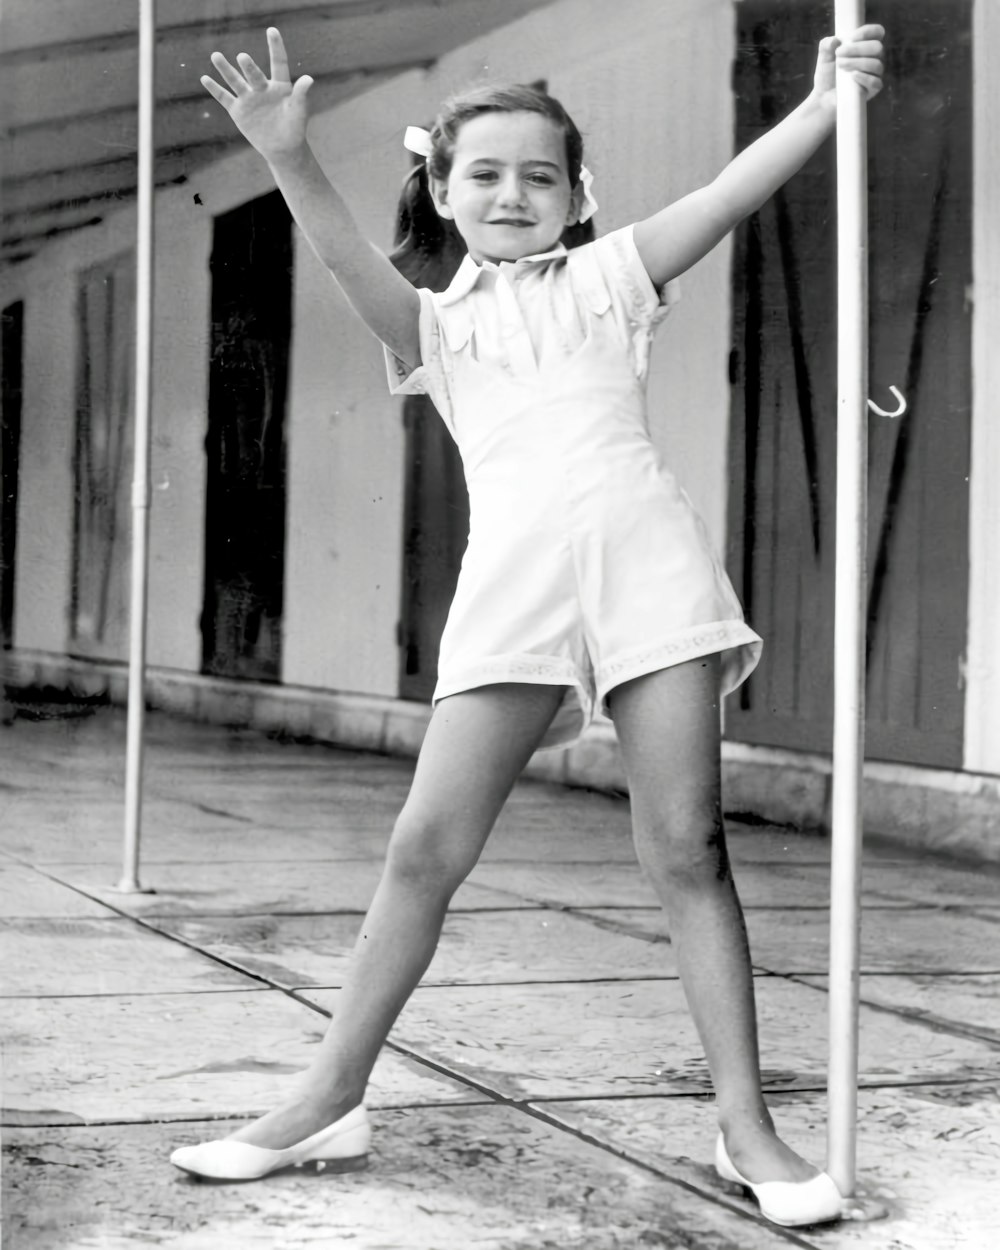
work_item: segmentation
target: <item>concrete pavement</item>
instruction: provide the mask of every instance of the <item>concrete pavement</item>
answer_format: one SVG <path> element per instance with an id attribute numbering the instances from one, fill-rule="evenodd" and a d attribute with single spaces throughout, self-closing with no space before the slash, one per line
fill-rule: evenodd
<path id="1" fill-rule="evenodd" d="M 154 894 L 119 895 L 124 719 L 118 711 L 37 720 L 22 712 L 0 732 L 0 911 L 3 1059 L 3 1247 L 43 1250 L 159 1245 L 175 1250 L 346 1246 L 359 1250 L 507 1250 L 550 1247 L 752 1250 L 790 1246 L 877 1250 L 986 1250 L 998 1244 L 1000 1217 L 1000 879 L 996 870 L 873 845 L 865 853 L 858 1218 L 832 1228 L 785 1232 L 771 1227 L 709 1167 L 715 1130 L 705 1067 L 686 1011 L 662 917 L 632 858 L 625 800 L 525 780 L 516 790 L 478 868 L 456 898 L 436 961 L 394 1029 L 369 1091 L 376 1138 L 368 1170 L 341 1175 L 279 1175 L 251 1185 L 204 1185 L 184 1177 L 166 1162 L 172 1146 L 215 1136 L 273 1104 L 305 1065 L 322 1032 L 413 766 L 409 761 L 289 742 L 151 715 L 141 878 Z M 729 837 L 753 946 L 765 1079 L 778 1122 L 791 1142 L 817 1161 L 824 1156 L 828 846 L 824 840 L 786 830 L 732 824 Z"/>

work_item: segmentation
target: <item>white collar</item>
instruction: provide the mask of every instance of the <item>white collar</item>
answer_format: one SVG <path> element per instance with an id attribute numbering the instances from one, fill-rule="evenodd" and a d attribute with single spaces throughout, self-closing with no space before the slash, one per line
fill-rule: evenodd
<path id="1" fill-rule="evenodd" d="M 446 305 L 458 302 L 473 290 L 484 272 L 499 273 L 502 265 L 525 268 L 543 265 L 566 256 L 567 252 L 565 245 L 560 242 L 552 250 L 519 258 L 513 262 L 503 262 L 499 265 L 488 260 L 478 264 L 467 252 L 464 257 L 452 281 L 440 297 L 440 302 Z"/>

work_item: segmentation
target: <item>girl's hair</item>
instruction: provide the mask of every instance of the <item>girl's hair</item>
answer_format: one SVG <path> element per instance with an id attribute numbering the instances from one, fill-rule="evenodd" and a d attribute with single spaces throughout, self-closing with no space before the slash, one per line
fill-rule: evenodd
<path id="1" fill-rule="evenodd" d="M 452 97 L 445 102 L 431 130 L 432 153 L 413 168 L 404 183 L 398 207 L 392 262 L 414 285 L 440 290 L 447 286 L 468 249 L 452 221 L 439 216 L 430 193 L 428 174 L 443 182 L 450 173 L 456 140 L 461 127 L 472 118 L 489 113 L 531 112 L 550 118 L 564 133 L 570 185 L 575 188 L 580 178 L 584 145 L 579 130 L 560 102 L 542 89 L 531 84 L 483 85 Z M 560 239 L 569 249 L 594 239 L 593 221 L 568 225 Z"/>

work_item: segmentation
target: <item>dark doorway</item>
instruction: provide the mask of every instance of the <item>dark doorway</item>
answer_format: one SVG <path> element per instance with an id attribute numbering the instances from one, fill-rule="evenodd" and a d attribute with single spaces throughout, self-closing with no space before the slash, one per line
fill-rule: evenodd
<path id="1" fill-rule="evenodd" d="M 963 698 L 960 671 L 966 636 L 968 558 L 967 540 L 971 383 L 971 0 L 875 0 L 867 13 L 889 29 L 886 91 L 869 109 L 870 192 L 871 392 L 876 402 L 891 410 L 890 383 L 900 386 L 911 407 L 901 420 L 871 416 L 869 442 L 868 755 L 873 758 L 948 766 L 962 765 Z M 836 426 L 835 152 L 832 142 L 737 233 L 735 254 L 730 523 L 730 568 L 750 620 L 766 641 L 761 666 L 727 706 L 727 734 L 737 740 L 827 752 L 831 745 Z M 801 98 L 812 72 L 817 38 L 831 25 L 829 4 L 747 0 L 738 6 L 737 143 L 741 149 Z"/>
<path id="2" fill-rule="evenodd" d="M 212 320 L 208 431 L 206 439 L 207 475 L 205 587 L 202 623 L 204 673 L 261 680 L 280 680 L 286 507 L 284 426 L 291 319 L 292 273 L 291 219 L 279 193 L 274 192 L 215 219 L 212 258 Z"/>
<path id="3" fill-rule="evenodd" d="M 0 413 L 0 646 L 6 650 L 13 646 L 14 593 L 17 525 L 18 473 L 22 399 L 24 306 L 21 300 L 4 307 L 2 314 L 2 344 L 0 348 L 0 385 L 2 389 Z"/>

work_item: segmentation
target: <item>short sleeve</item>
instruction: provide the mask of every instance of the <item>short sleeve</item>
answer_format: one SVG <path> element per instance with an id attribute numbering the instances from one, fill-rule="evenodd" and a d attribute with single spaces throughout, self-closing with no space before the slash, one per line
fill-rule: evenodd
<path id="1" fill-rule="evenodd" d="M 641 378 L 648 368 L 649 348 L 653 330 L 680 299 L 680 286 L 677 280 L 670 280 L 660 288 L 655 287 L 640 257 L 634 241 L 634 226 L 630 225 L 602 237 L 590 245 L 608 292 L 609 304 L 623 334 L 630 341 L 635 369 Z"/>
<path id="2" fill-rule="evenodd" d="M 676 279 L 670 280 L 659 289 L 655 287 L 639 255 L 634 239 L 634 225 L 629 225 L 596 241 L 595 246 L 602 264 L 611 279 L 620 278 L 632 314 L 658 320 L 668 312 L 680 299 L 680 282 Z"/>
<path id="3" fill-rule="evenodd" d="M 420 304 L 418 333 L 421 356 L 421 365 L 413 366 L 402 360 L 387 347 L 383 345 L 390 394 L 401 396 L 427 394 L 448 426 L 452 428 L 451 400 L 445 372 L 442 366 L 441 335 L 438 313 L 432 292 L 426 288 L 417 288 Z"/>

